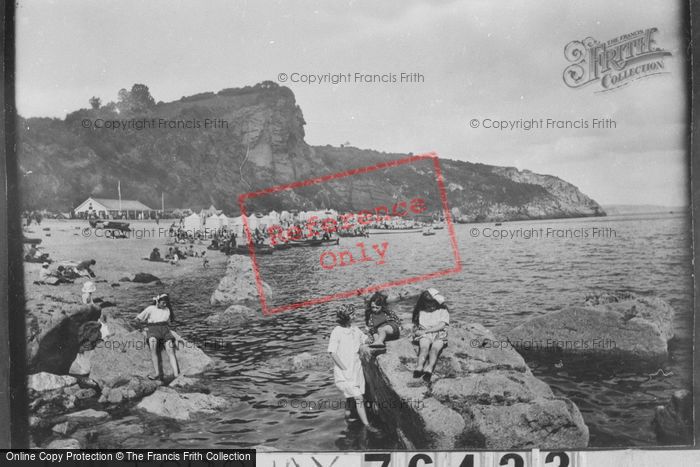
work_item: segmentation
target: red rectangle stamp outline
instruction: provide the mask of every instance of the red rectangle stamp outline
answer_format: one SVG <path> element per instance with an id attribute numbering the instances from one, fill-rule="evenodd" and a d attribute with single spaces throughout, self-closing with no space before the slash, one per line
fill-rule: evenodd
<path id="1" fill-rule="evenodd" d="M 462 265 L 451 215 L 448 205 L 444 181 L 437 154 L 431 152 L 345 171 L 296 182 L 279 185 L 256 191 L 241 194 L 238 199 L 248 246 L 263 315 L 271 315 L 303 307 L 375 292 L 380 290 L 419 282 L 462 271 Z M 412 163 L 421 160 L 432 160 L 435 172 L 443 215 L 448 232 L 455 263 L 453 267 L 417 276 L 356 289 L 349 291 L 331 294 L 321 297 L 270 308 L 268 306 L 256 257 L 254 239 L 249 227 L 248 218 L 248 213 L 245 206 L 245 200 L 282 191 L 295 189 L 355 175 Z"/>

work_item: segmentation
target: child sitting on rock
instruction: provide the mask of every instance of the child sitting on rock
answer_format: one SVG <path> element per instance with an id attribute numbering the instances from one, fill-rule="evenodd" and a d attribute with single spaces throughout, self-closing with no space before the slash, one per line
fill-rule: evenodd
<path id="1" fill-rule="evenodd" d="M 365 391 L 365 382 L 362 365 L 359 355 L 360 347 L 368 337 L 357 327 L 351 325 L 355 310 L 352 305 L 345 305 L 336 312 L 338 325 L 331 331 L 328 350 L 334 362 L 334 376 L 335 384 L 342 392 L 349 404 L 354 400 L 360 419 L 367 429 L 373 432 L 377 430 L 369 424 L 364 405 L 363 395 Z"/>
<path id="2" fill-rule="evenodd" d="M 385 348 L 385 341 L 394 340 L 400 338 L 400 320 L 397 315 L 389 309 L 387 295 L 381 292 L 375 292 L 366 304 L 365 315 L 365 322 L 373 339 L 369 347 L 380 348 Z"/>
<path id="3" fill-rule="evenodd" d="M 447 344 L 447 328 L 449 324 L 449 312 L 445 304 L 445 298 L 434 288 L 429 288 L 420 295 L 414 308 L 412 320 L 414 327 L 414 342 L 419 344 L 419 353 L 416 366 L 413 373 L 414 378 L 422 377 L 425 382 L 430 383 L 431 379 L 439 354 Z"/>
<path id="4" fill-rule="evenodd" d="M 162 379 L 158 358 L 158 347 L 164 344 L 174 376 L 176 378 L 179 374 L 179 369 L 174 347 L 175 338 L 170 330 L 169 323 L 175 320 L 168 294 L 162 294 L 154 298 L 154 305 L 150 305 L 139 314 L 136 318 L 138 321 L 147 323 L 147 333 L 148 343 L 151 353 L 151 360 L 156 374 L 147 376 L 153 380 Z"/>
<path id="5" fill-rule="evenodd" d="M 83 284 L 82 290 L 82 294 L 81 299 L 83 304 L 94 304 L 93 294 L 96 292 L 96 286 L 92 281 L 88 281 Z"/>

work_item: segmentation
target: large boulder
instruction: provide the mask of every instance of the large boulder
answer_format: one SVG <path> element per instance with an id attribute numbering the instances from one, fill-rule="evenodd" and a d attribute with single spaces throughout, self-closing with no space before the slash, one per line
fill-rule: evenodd
<path id="1" fill-rule="evenodd" d="M 162 387 L 152 394 L 141 401 L 137 407 L 162 417 L 171 418 L 178 420 L 189 420 L 193 414 L 200 413 L 213 413 L 224 407 L 228 404 L 226 400 L 219 397 L 208 394 L 194 393 L 181 393 L 171 388 Z"/>
<path id="2" fill-rule="evenodd" d="M 511 348 L 488 346 L 488 342 L 496 340 L 492 333 L 478 324 L 462 327 L 452 327 L 449 332 L 449 344 L 441 355 L 430 385 L 413 378 L 412 371 L 417 358 L 417 348 L 405 337 L 387 344 L 387 351 L 378 355 L 364 346 L 361 353 L 368 389 L 367 398 L 375 403 L 376 413 L 386 424 L 397 428 L 399 437 L 409 449 L 436 449 L 443 450 L 479 448 L 509 450 L 537 447 L 545 449 L 569 449 L 587 447 L 589 432 L 577 407 L 569 399 L 555 396 L 546 384 L 534 377 L 521 356 Z"/>
<path id="3" fill-rule="evenodd" d="M 32 301 L 27 304 L 27 356 L 29 364 L 29 370 L 33 372 L 48 372 L 58 374 L 63 374 L 67 373 L 80 348 L 81 332 L 81 327 L 84 323 L 97 320 L 101 314 L 101 309 L 93 305 L 80 305 L 63 303 L 56 301 L 48 301 L 44 303 L 36 303 Z"/>
<path id="4" fill-rule="evenodd" d="M 139 331 L 117 331 L 98 344 L 94 350 L 85 353 L 89 362 L 90 370 L 89 377 L 96 381 L 108 382 L 115 379 L 124 378 L 130 379 L 135 376 L 146 377 L 154 372 L 151 360 L 149 348 L 144 334 Z M 180 370 L 183 374 L 192 375 L 201 373 L 213 365 L 213 360 L 194 344 L 183 339 L 175 331 L 171 331 L 175 337 L 176 356 Z M 160 348 L 159 356 L 164 374 L 173 374 L 165 348 Z"/>
<path id="5" fill-rule="evenodd" d="M 669 304 L 658 298 L 639 297 L 629 293 L 607 293 L 586 298 L 585 306 L 574 306 L 533 318 L 505 333 L 511 344 L 524 354 L 532 354 L 558 358 L 562 356 L 583 357 L 594 357 L 599 361 L 606 360 L 613 362 L 625 361 L 655 365 L 666 360 L 668 356 L 668 342 L 673 336 L 673 324 L 674 310 Z"/>
<path id="6" fill-rule="evenodd" d="M 221 279 L 217 288 L 213 293 L 210 299 L 212 305 L 220 304 L 229 305 L 236 304 L 259 307 L 259 295 L 256 282 L 255 274 L 252 267 L 252 260 L 246 256 L 234 255 L 229 258 L 225 276 Z M 269 285 L 261 281 L 264 292 L 267 298 L 271 297 L 272 291 Z"/>

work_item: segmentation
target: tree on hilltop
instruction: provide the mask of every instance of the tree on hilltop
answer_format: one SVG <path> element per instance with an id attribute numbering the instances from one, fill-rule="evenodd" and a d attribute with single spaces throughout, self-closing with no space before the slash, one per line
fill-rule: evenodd
<path id="1" fill-rule="evenodd" d="M 118 106 L 120 111 L 125 112 L 141 113 L 150 109 L 155 106 L 155 100 L 151 95 L 148 86 L 139 83 L 132 85 L 131 92 L 123 88 L 118 93 Z"/>

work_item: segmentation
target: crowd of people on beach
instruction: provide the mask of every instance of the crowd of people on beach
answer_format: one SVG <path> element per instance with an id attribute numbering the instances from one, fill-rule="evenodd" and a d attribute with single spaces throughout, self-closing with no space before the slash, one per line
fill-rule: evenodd
<path id="1" fill-rule="evenodd" d="M 367 416 L 364 399 L 365 382 L 360 353 L 362 346 L 367 345 L 372 353 L 386 351 L 386 342 L 401 339 L 402 320 L 389 308 L 389 298 L 384 292 L 376 292 L 368 300 L 365 307 L 364 322 L 366 326 L 366 333 L 352 323 L 357 309 L 352 305 L 343 305 L 336 311 L 337 325 L 331 332 L 328 349 L 334 364 L 333 369 L 335 385 L 343 394 L 349 407 L 354 406 L 361 421 L 371 432 L 377 429 L 371 426 Z M 420 294 L 413 310 L 412 317 L 410 339 L 418 348 L 416 365 L 413 370 L 413 378 L 430 385 L 435 367 L 441 352 L 448 343 L 449 310 L 445 303 L 445 297 L 434 288 L 429 288 Z M 345 416 L 352 417 L 352 411 L 348 409 Z"/>
<path id="2" fill-rule="evenodd" d="M 209 260 L 206 254 L 206 250 L 200 251 L 195 250 L 193 245 L 190 245 L 189 248 L 180 249 L 179 246 L 170 246 L 167 253 L 163 256 L 161 253 L 159 248 L 155 247 L 150 253 L 148 258 L 143 258 L 152 262 L 165 262 L 174 265 L 178 265 L 180 261 L 189 258 L 201 258 L 203 267 L 208 268 L 209 264 Z"/>

